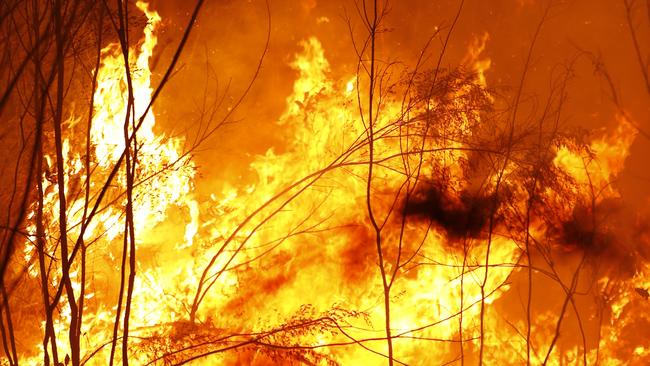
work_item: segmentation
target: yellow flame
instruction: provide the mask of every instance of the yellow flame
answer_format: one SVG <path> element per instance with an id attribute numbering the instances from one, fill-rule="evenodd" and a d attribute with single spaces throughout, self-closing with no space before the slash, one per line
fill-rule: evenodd
<path id="1" fill-rule="evenodd" d="M 184 139 L 157 134 L 153 109 L 146 114 L 138 134 L 137 176 L 143 183 L 136 188 L 134 211 L 140 258 L 135 285 L 131 323 L 136 348 L 139 339 L 162 334 L 170 346 L 176 339 L 175 326 L 188 318 L 188 310 L 203 269 L 215 258 L 207 277 L 217 281 L 202 301 L 196 316 L 202 326 L 219 328 L 219 332 L 263 332 L 301 313 L 326 314 L 333 309 L 351 309 L 355 314 L 344 320 L 347 335 L 377 352 L 386 353 L 385 341 L 379 340 L 385 318 L 375 250 L 366 213 L 368 144 L 358 144 L 365 139 L 366 125 L 359 117 L 357 75 L 347 75 L 340 81 L 332 80 L 323 48 L 317 38 L 309 38 L 291 65 L 298 75 L 279 122 L 293 137 L 279 154 L 273 148 L 254 159 L 250 166 L 259 176 L 254 186 L 227 186 L 200 205 L 193 195 L 194 165 L 183 153 Z M 511 364 L 525 357 L 525 340 L 499 313 L 498 301 L 511 290 L 509 281 L 522 254 L 522 247 L 505 233 L 496 231 L 489 252 L 483 238 L 471 240 L 462 253 L 442 230 L 408 222 L 402 229 L 394 216 L 388 219 L 384 237 L 387 258 L 395 259 L 398 250 L 417 259 L 401 267 L 391 292 L 391 325 L 395 338 L 395 358 L 412 364 L 434 364 L 447 362 L 457 354 L 459 342 L 476 354 L 481 318 L 485 315 L 486 364 Z M 120 239 L 123 234 L 124 174 L 119 174 L 110 196 L 117 203 L 106 205 L 84 235 L 89 246 L 89 258 L 94 258 L 92 285 L 86 286 L 87 311 L 81 333 L 89 335 L 84 347 L 87 355 L 101 348 L 89 364 L 107 364 L 108 347 L 100 348 L 112 338 L 116 274 L 120 267 Z M 95 95 L 96 108 L 90 132 L 93 152 L 92 194 L 97 193 L 103 180 L 124 151 L 124 131 L 128 94 L 123 56 L 117 44 L 104 47 Z M 401 100 L 386 98 L 375 123 L 376 168 L 372 193 L 376 211 L 384 214 L 394 209 L 394 192 L 401 190 L 408 168 L 418 164 L 418 147 L 405 152 L 399 138 L 406 128 Z M 559 148 L 553 164 L 577 181 L 577 193 L 585 195 L 594 187 L 610 196 L 617 195 L 610 181 L 620 172 L 635 134 L 629 122 L 619 116 L 617 132 L 591 143 L 591 154 L 564 146 Z M 136 118 L 141 117 L 152 99 L 151 74 L 148 63 L 156 43 L 155 30 L 161 18 L 140 1 L 137 5 L 149 18 L 140 46 L 129 50 Z M 431 154 L 433 160 L 443 161 L 449 167 L 453 190 L 463 189 L 461 161 L 467 157 L 460 141 L 440 141 L 424 144 L 423 149 L 449 148 Z M 88 175 L 80 150 L 69 137 L 64 143 L 68 194 L 74 195 Z M 385 358 L 358 346 L 317 349 L 343 364 L 385 364 Z M 487 40 L 487 34 L 471 46 L 465 61 L 476 72 L 476 82 L 484 87 L 491 60 L 480 57 Z M 56 232 L 58 213 L 57 185 L 46 172 L 43 178 L 46 205 L 50 209 L 46 226 L 50 232 Z M 550 311 L 535 315 L 534 338 L 546 346 L 556 318 Z M 62 353 L 70 352 L 66 337 L 70 319 L 69 307 L 63 302 L 54 324 Z M 316 347 L 350 340 L 338 332 L 299 335 L 303 345 Z M 84 205 L 83 195 L 69 202 L 70 237 L 78 236 Z M 626 321 L 625 309 L 631 300 L 627 291 L 608 304 L 611 319 Z M 185 230 L 176 243 L 157 249 L 156 241 L 169 244 L 165 233 L 155 233 L 170 220 Z M 478 112 L 459 113 L 456 129 L 470 136 L 469 120 L 480 119 Z M 581 349 L 572 346 L 562 351 L 563 360 L 578 360 Z M 616 341 L 617 332 L 611 330 L 600 341 L 605 349 Z M 73 267 L 72 278 L 76 294 L 81 293 L 80 271 Z M 219 361 L 248 363 L 254 360 L 231 356 L 216 356 Z M 135 363 L 146 363 L 152 355 L 133 354 Z M 633 353 L 641 358 L 648 353 L 648 347 L 637 346 Z M 421 176 L 433 174 L 435 167 L 423 164 Z M 462 104 L 462 94 L 472 91 L 462 88 L 453 103 Z M 33 264 L 33 249 L 25 251 L 25 257 Z M 31 276 L 40 275 L 34 264 L 28 269 Z M 644 277 L 638 277 L 637 286 L 649 286 Z M 185 212 L 181 221 L 168 212 Z M 53 168 L 55 158 L 47 156 L 46 165 Z M 392 274 L 396 262 L 388 263 L 385 269 Z M 78 119 L 70 118 L 69 125 L 79 126 Z M 597 355 L 591 350 L 587 358 L 593 362 Z M 543 359 L 535 355 L 533 364 L 541 364 Z M 56 286 L 61 277 L 53 277 L 51 286 Z M 32 365 L 41 362 L 41 356 L 33 358 Z M 561 364 L 559 357 L 547 364 Z"/>

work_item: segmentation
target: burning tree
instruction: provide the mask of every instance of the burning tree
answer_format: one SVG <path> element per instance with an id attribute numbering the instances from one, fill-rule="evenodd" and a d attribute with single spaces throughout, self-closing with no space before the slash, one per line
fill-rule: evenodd
<path id="1" fill-rule="evenodd" d="M 314 37 L 302 41 L 290 64 L 298 75 L 276 126 L 285 131 L 283 145 L 254 157 L 250 166 L 257 178 L 250 186 L 232 182 L 206 196 L 197 192 L 200 168 L 194 160 L 195 150 L 231 118 L 260 72 L 270 40 L 270 24 L 265 47 L 250 84 L 226 107 L 218 97 L 198 125 L 195 138 L 162 134 L 156 123 L 156 100 L 173 73 L 202 6 L 198 1 L 173 56 L 155 88 L 150 66 L 162 17 L 145 3 L 99 3 L 79 1 L 29 4 L 16 1 L 2 6 L 3 21 L 28 14 L 7 39 L 20 47 L 15 56 L 6 52 L 9 68 L 0 111 L 21 128 L 2 243 L 2 334 L 5 364 L 184 364 L 188 363 L 267 364 L 503 364 L 604 364 L 647 359 L 646 339 L 631 341 L 637 319 L 630 304 L 643 309 L 648 295 L 644 259 L 647 234 L 641 230 L 627 235 L 645 235 L 636 246 L 615 226 L 622 203 L 614 184 L 639 129 L 628 114 L 617 113 L 612 133 L 587 137 L 564 126 L 564 116 L 574 64 L 566 63 L 552 80 L 542 108 L 523 119 L 524 93 L 539 36 L 552 9 L 550 2 L 539 18 L 516 88 L 509 94 L 488 86 L 489 59 L 483 55 L 489 36 L 477 36 L 459 65 L 447 67 L 443 62 L 465 4 L 462 0 L 448 29 L 436 29 L 411 67 L 388 59 L 381 43 L 390 6 L 382 1 L 354 3 L 357 16 L 347 20 L 357 58 L 356 69 L 336 78 L 320 41 Z M 217 108 L 227 108 L 221 119 L 214 119 Z M 432 52 L 435 40 L 441 40 L 440 51 Z"/>

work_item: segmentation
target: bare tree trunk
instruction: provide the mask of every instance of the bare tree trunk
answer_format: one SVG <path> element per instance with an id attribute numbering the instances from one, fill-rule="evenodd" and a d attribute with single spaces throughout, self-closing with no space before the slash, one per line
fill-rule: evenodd
<path id="1" fill-rule="evenodd" d="M 394 362 L 393 357 L 393 345 L 391 332 L 390 309 L 390 286 L 385 268 L 381 229 L 376 219 L 372 204 L 372 189 L 374 158 L 374 126 L 376 118 L 374 111 L 374 106 L 376 102 L 375 93 L 377 85 L 376 74 L 376 41 L 379 23 L 378 8 L 378 0 L 372 1 L 372 12 L 370 16 L 365 6 L 363 9 L 369 32 L 370 49 L 369 70 L 369 81 L 367 123 L 367 132 L 369 155 L 368 172 L 366 188 L 366 200 L 368 215 L 372 225 L 375 235 L 375 242 L 378 259 L 378 265 L 380 272 L 382 284 L 384 302 L 385 330 L 388 353 L 388 364 L 392 366 Z"/>
<path id="2" fill-rule="evenodd" d="M 502 165 L 498 171 L 494 190 L 492 206 L 489 218 L 488 229 L 488 235 L 485 258 L 483 279 L 480 285 L 481 298 L 480 305 L 480 324 L 479 365 L 483 365 L 485 336 L 485 314 L 486 310 L 485 305 L 486 287 L 489 276 L 489 262 L 493 235 L 494 233 L 496 216 L 499 204 L 499 194 L 504 177 L 505 171 L 510 161 L 518 109 L 527 75 L 530 65 L 535 44 L 551 7 L 553 1 L 549 1 L 537 26 L 531 42 L 518 88 L 513 105 L 513 111 L 509 126 L 508 138 L 505 143 L 505 147 L 506 151 Z"/>

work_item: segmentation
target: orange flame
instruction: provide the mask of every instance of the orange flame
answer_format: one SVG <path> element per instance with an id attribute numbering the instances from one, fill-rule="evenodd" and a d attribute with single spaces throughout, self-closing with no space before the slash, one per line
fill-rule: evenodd
<path id="1" fill-rule="evenodd" d="M 195 166 L 188 155 L 183 155 L 184 139 L 156 134 L 154 112 L 150 110 L 137 134 L 139 143 L 135 219 L 140 255 L 133 299 L 132 334 L 137 334 L 133 349 L 155 342 L 171 349 L 191 340 L 183 337 L 201 327 L 237 343 L 281 326 L 319 318 L 323 327 L 250 342 L 263 348 L 265 341 L 315 350 L 306 361 L 348 364 L 385 364 L 386 346 L 380 331 L 386 315 L 381 304 L 382 290 L 365 207 L 368 158 L 366 126 L 359 116 L 358 97 L 364 93 L 355 74 L 333 81 L 323 48 L 317 38 L 309 38 L 290 66 L 299 74 L 278 125 L 287 131 L 288 141 L 281 154 L 271 148 L 249 165 L 257 174 L 257 182 L 249 187 L 229 186 L 200 203 L 194 195 Z M 471 158 L 462 140 L 472 136 L 471 124 L 482 119 L 481 113 L 463 108 L 472 85 L 461 85 L 449 100 L 459 112 L 443 132 L 455 138 L 426 139 L 417 135 L 430 111 L 443 104 L 443 96 L 430 97 L 416 106 L 406 106 L 402 99 L 389 95 L 382 99 L 375 131 L 376 175 L 372 193 L 378 211 L 387 215 L 384 239 L 389 273 L 399 273 L 392 287 L 392 326 L 395 337 L 395 358 L 409 364 L 437 364 L 454 360 L 462 346 L 468 359 L 475 360 L 483 318 L 487 364 L 513 364 L 525 359 L 525 340 L 520 333 L 523 319 L 512 324 L 500 314 L 502 298 L 513 295 L 513 281 L 523 263 L 522 243 L 504 227 L 495 228 L 489 250 L 484 237 L 471 238 L 456 248 L 452 235 L 429 223 L 412 220 L 401 226 L 395 209 L 404 186 L 413 183 L 414 167 L 421 167 L 420 177 L 434 176 L 438 168 L 447 170 L 454 205 L 463 200 L 457 193 L 467 188 L 462 164 Z M 104 47 L 95 95 L 96 107 L 90 133 L 94 165 L 88 171 L 71 135 L 63 144 L 69 197 L 70 238 L 78 237 L 85 203 L 78 191 L 90 173 L 90 196 L 94 196 L 125 148 L 123 132 L 128 95 L 122 54 L 117 44 Z M 90 364 L 106 364 L 112 332 L 117 262 L 126 177 L 119 174 L 110 193 L 112 204 L 106 204 L 84 236 L 93 262 L 91 280 L 86 286 L 87 311 L 82 330 L 86 337 L 83 346 Z M 620 115 L 615 133 L 596 140 L 582 150 L 568 143 L 555 150 L 553 166 L 575 181 L 573 202 L 561 202 L 560 196 L 548 200 L 565 206 L 564 219 L 580 202 L 596 195 L 598 202 L 618 196 L 612 181 L 621 171 L 636 133 L 631 124 Z M 142 115 L 152 99 L 151 74 L 148 63 L 156 43 L 155 30 L 161 19 L 142 2 L 137 3 L 149 21 L 139 48 L 130 50 L 136 116 Z M 632 322 L 625 308 L 634 300 L 630 295 L 634 288 L 650 288 L 646 275 L 637 274 L 630 287 L 613 294 L 604 311 L 608 321 Z M 535 315 L 533 341 L 543 349 L 530 361 L 541 365 L 557 319 L 553 311 L 541 311 Z M 490 61 L 480 57 L 487 41 L 487 34 L 471 47 L 466 58 L 474 86 L 485 88 Z M 204 362 L 268 364 L 274 359 L 253 347 L 238 354 L 219 353 Z M 58 212 L 57 184 L 46 173 L 43 179 L 48 216 L 47 233 L 56 232 Z M 63 302 L 54 324 L 62 353 L 69 352 L 66 336 L 70 320 L 69 307 Z M 598 342 L 602 355 L 614 360 L 619 327 L 609 324 Z M 548 366 L 579 361 L 580 348 L 570 343 Z M 161 355 L 132 352 L 134 362 L 144 364 Z M 181 221 L 183 236 L 156 232 Z M 650 347 L 642 344 L 634 347 L 634 356 L 644 360 L 650 353 Z M 76 295 L 81 294 L 79 268 L 71 269 Z M 545 224 L 534 222 L 531 236 L 541 237 Z M 591 365 L 599 357 L 593 346 L 586 357 Z M 32 246 L 24 252 L 28 263 L 35 263 Z M 486 178 L 488 187 L 498 180 L 496 172 Z M 515 171 L 516 162 L 507 162 L 505 172 Z M 512 187 L 513 196 L 523 195 L 523 187 Z M 68 122 L 73 133 L 79 121 L 72 117 Z M 524 211 L 525 198 L 512 205 Z M 38 269 L 32 264 L 29 275 L 38 276 Z M 43 356 L 36 356 L 27 363 L 38 364 Z M 598 283 L 599 290 L 607 287 L 607 278 Z M 427 151 L 428 160 L 423 164 L 420 157 Z M 55 158 L 46 157 L 48 167 Z"/>

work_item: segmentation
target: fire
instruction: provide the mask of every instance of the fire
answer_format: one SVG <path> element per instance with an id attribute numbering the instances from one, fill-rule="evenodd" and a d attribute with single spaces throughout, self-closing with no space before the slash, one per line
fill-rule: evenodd
<path id="1" fill-rule="evenodd" d="M 576 139 L 553 136 L 537 162 L 528 167 L 511 147 L 498 146 L 499 131 L 485 118 L 496 97 L 487 89 L 490 60 L 481 55 L 488 41 L 487 33 L 470 46 L 462 68 L 408 74 L 414 81 L 407 85 L 397 77 L 390 79 L 393 89 L 382 96 L 374 128 L 374 161 L 369 162 L 368 122 L 360 118 L 358 100 L 368 97 L 361 74 L 332 78 L 326 53 L 317 37 L 306 39 L 290 64 L 297 76 L 277 125 L 286 132 L 286 144 L 256 157 L 249 167 L 257 173 L 256 183 L 245 187 L 228 181 L 223 190 L 201 198 L 195 192 L 197 169 L 182 137 L 166 136 L 157 130 L 154 110 L 148 110 L 152 94 L 150 60 L 157 42 L 156 30 L 162 19 L 142 2 L 137 5 L 149 20 L 139 45 L 130 50 L 135 117 L 145 116 L 137 134 L 137 163 L 134 213 L 139 259 L 132 306 L 129 354 L 134 364 L 174 364 L 196 359 L 198 364 L 259 364 L 284 363 L 385 365 L 386 359 L 384 287 L 379 277 L 378 260 L 366 205 L 369 194 L 381 221 L 385 269 L 390 279 L 390 318 L 395 360 L 405 364 L 444 364 L 462 358 L 468 363 L 509 364 L 526 362 L 527 343 L 534 345 L 531 364 L 610 364 L 626 358 L 618 353 L 631 349 L 639 364 L 650 357 L 650 346 L 641 341 L 618 348 L 617 341 L 626 338 L 638 314 L 630 315 L 630 306 L 646 307 L 633 291 L 650 288 L 646 267 L 633 274 L 625 286 L 612 287 L 613 273 L 588 273 L 572 282 L 573 271 L 581 272 L 588 253 L 609 253 L 611 246 L 591 250 L 586 243 L 570 243 L 569 228 L 597 216 L 596 209 L 619 197 L 613 182 L 622 169 L 637 132 L 625 116 L 616 116 L 616 130 L 583 145 Z M 90 135 L 91 167 L 86 166 L 85 150 L 74 143 L 83 130 L 81 117 L 70 117 L 64 147 L 69 238 L 73 243 L 79 238 L 87 204 L 83 193 L 87 183 L 93 200 L 125 150 L 124 127 L 128 106 L 124 60 L 118 44 L 103 48 Z M 123 234 L 126 176 L 120 171 L 108 189 L 108 198 L 82 239 L 88 245 L 86 282 L 82 282 L 81 261 L 75 260 L 70 271 L 75 295 L 80 297 L 84 286 L 85 312 L 82 328 L 82 359 L 89 365 L 108 364 L 116 310 L 116 300 Z M 61 279 L 57 257 L 58 184 L 51 174 L 56 157 L 48 155 L 42 180 L 48 214 L 45 224 L 50 265 L 57 270 L 49 285 L 56 290 Z M 560 296 L 530 311 L 531 324 L 523 317 L 529 267 L 536 269 L 532 277 L 566 298 L 568 326 L 558 327 Z M 572 337 L 578 328 L 577 307 L 598 309 L 598 337 L 584 342 L 553 338 L 560 328 Z M 54 326 L 60 355 L 71 353 L 67 336 L 71 317 L 69 305 L 62 298 L 55 314 Z M 32 279 L 40 275 L 34 245 L 26 245 L 24 255 Z M 571 291 L 597 294 L 595 304 L 573 304 Z M 29 354 L 29 364 L 41 364 L 44 350 Z M 376 169 L 369 191 L 367 181 L 369 163 Z M 503 315 L 503 311 L 514 308 L 517 316 Z M 575 229 L 595 234 L 597 227 Z M 491 139 L 490 149 L 478 144 Z M 35 223 L 28 228 L 35 240 Z M 555 266 L 559 252 L 563 267 Z M 35 222 L 35 209 L 27 219 Z"/>
<path id="2" fill-rule="evenodd" d="M 125 122 L 128 91 L 122 52 L 116 43 L 102 49 L 102 62 L 98 72 L 97 87 L 94 93 L 95 108 L 90 131 L 91 161 L 90 170 L 86 170 L 84 149 L 73 145 L 82 132 L 80 119 L 73 115 L 67 122 L 69 133 L 62 145 L 67 179 L 65 189 L 68 202 L 68 224 L 70 241 L 75 242 L 79 238 L 85 203 L 83 192 L 87 179 L 91 200 L 99 195 L 104 182 L 125 148 L 123 127 Z M 157 135 L 155 131 L 155 116 L 150 110 L 137 133 L 138 143 L 137 175 L 139 183 L 134 191 L 135 200 L 134 213 L 135 231 L 141 234 L 138 238 L 153 237 L 156 225 L 164 221 L 170 209 L 189 211 L 184 237 L 176 245 L 180 248 L 192 247 L 198 224 L 198 205 L 192 195 L 195 168 L 188 156 L 183 154 L 184 138 Z M 89 352 L 96 349 L 102 350 L 94 355 L 91 364 L 104 364 L 108 358 L 108 348 L 104 346 L 111 341 L 115 309 L 113 292 L 120 280 L 113 275 L 119 273 L 120 239 L 124 233 L 123 216 L 125 177 L 124 172 L 119 172 L 109 190 L 107 202 L 98 210 L 98 216 L 86 230 L 83 239 L 88 245 L 88 258 L 92 258 L 92 272 L 86 275 L 94 279 L 85 283 L 86 314 L 82 330 L 82 334 L 91 334 L 84 346 Z M 155 31 L 161 20 L 157 13 L 149 10 L 146 3 L 138 2 L 138 6 L 149 19 L 140 46 L 130 49 L 135 116 L 142 116 L 151 100 L 152 91 L 149 62 L 157 41 Z M 157 273 L 150 263 L 139 263 L 141 274 L 137 278 L 132 320 L 136 329 L 176 320 L 173 312 L 166 309 L 167 303 L 160 303 L 161 298 L 167 298 L 157 278 L 152 277 Z M 44 156 L 48 167 L 42 181 L 45 194 L 44 202 L 47 212 L 46 233 L 54 233 L 59 224 L 57 184 L 48 174 L 56 157 Z M 61 301 L 55 327 L 61 354 L 69 354 L 70 346 L 66 343 L 70 317 L 69 309 L 65 301 Z M 30 265 L 30 274 L 35 277 L 39 275 L 34 246 L 26 246 L 25 259 Z M 81 293 L 79 260 L 73 264 L 71 275 L 76 297 Z M 51 235 L 48 245 L 54 259 L 57 255 L 56 237 Z M 139 238 L 138 246 L 145 251 L 152 243 Z M 54 289 L 59 283 L 60 275 L 51 278 Z M 38 364 L 42 363 L 42 356 L 36 356 L 31 363 Z M 35 233 L 35 225 L 28 229 Z"/>
<path id="3" fill-rule="evenodd" d="M 588 192 L 592 189 L 600 193 L 597 200 L 618 195 L 610 183 L 620 172 L 629 153 L 629 148 L 635 139 L 637 132 L 631 123 L 622 115 L 617 115 L 616 120 L 617 126 L 611 135 L 602 137 L 593 141 L 583 153 L 576 153 L 566 146 L 562 146 L 558 151 L 554 161 L 555 165 L 567 172 L 573 177 L 581 188 L 577 192 Z"/>

